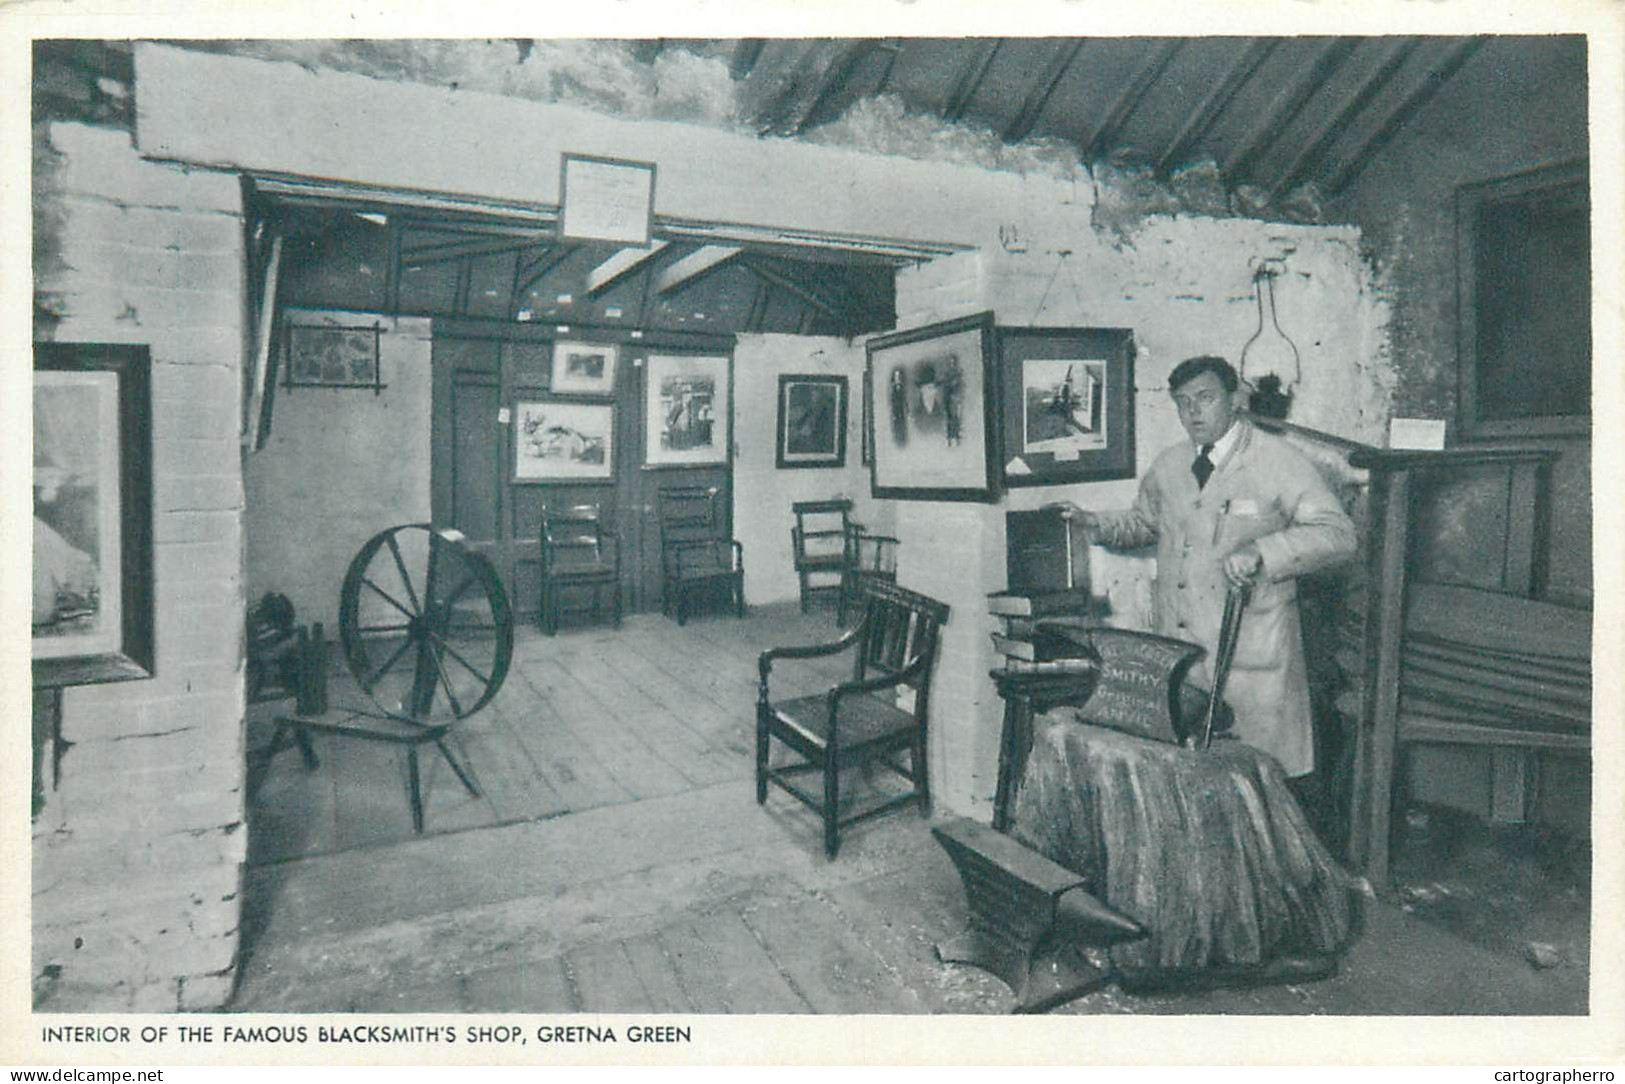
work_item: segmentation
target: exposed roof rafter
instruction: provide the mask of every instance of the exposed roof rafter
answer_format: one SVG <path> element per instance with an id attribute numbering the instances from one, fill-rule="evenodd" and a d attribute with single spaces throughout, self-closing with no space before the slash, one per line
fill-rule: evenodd
<path id="1" fill-rule="evenodd" d="M 655 280 L 655 290 L 661 294 L 667 294 L 695 281 L 741 253 L 739 248 L 731 246 L 704 246 L 659 270 Z"/>
<path id="2" fill-rule="evenodd" d="M 1416 39 L 1401 39 L 1390 51 L 1382 65 L 1363 83 L 1359 89 L 1326 124 L 1316 138 L 1297 153 L 1272 187 L 1277 192 L 1288 190 L 1304 178 L 1314 164 L 1319 163 L 1335 141 L 1346 132 L 1351 123 L 1391 81 L 1420 45 Z"/>
<path id="3" fill-rule="evenodd" d="M 1159 43 L 1149 58 L 1138 70 L 1129 84 L 1118 97 L 1102 122 L 1085 145 L 1085 158 L 1095 159 L 1111 144 L 1118 140 L 1122 129 L 1156 81 L 1167 68 L 1182 47 L 1183 40 L 1174 39 Z"/>
<path id="4" fill-rule="evenodd" d="M 1254 162 L 1274 144 L 1307 104 L 1349 57 L 1357 46 L 1359 40 L 1339 38 L 1332 41 L 1305 73 L 1278 96 L 1273 107 L 1252 133 L 1241 152 L 1230 160 L 1225 170 L 1227 176 L 1244 179 Z"/>
<path id="5" fill-rule="evenodd" d="M 618 251 L 590 271 L 588 277 L 588 296 L 595 296 L 639 269 L 666 250 L 669 245 L 668 241 L 656 240 L 648 248 L 626 248 Z"/>
<path id="6" fill-rule="evenodd" d="M 1187 121 L 1157 163 L 1157 172 L 1164 173 L 1179 163 L 1201 144 L 1238 92 L 1257 72 L 1280 42 L 1278 38 L 1255 39 L 1248 48 L 1230 67 L 1223 78 Z"/>
<path id="7" fill-rule="evenodd" d="M 1002 134 L 1003 142 L 1016 144 L 1031 134 L 1056 87 L 1085 43 L 1083 39 L 1062 39 L 1057 45 L 1048 62 L 1032 83 L 1018 112 Z"/>
<path id="8" fill-rule="evenodd" d="M 974 98 L 989 68 L 1001 49 L 1003 39 L 993 39 L 979 43 L 977 54 L 962 70 L 941 112 L 942 119 L 949 122 L 959 121 Z"/>
<path id="9" fill-rule="evenodd" d="M 1370 163 L 1438 92 L 1488 42 L 1486 37 L 1473 37 L 1456 45 L 1437 68 L 1397 107 L 1379 131 L 1371 137 L 1329 184 L 1331 195 L 1339 195 L 1357 178 Z"/>

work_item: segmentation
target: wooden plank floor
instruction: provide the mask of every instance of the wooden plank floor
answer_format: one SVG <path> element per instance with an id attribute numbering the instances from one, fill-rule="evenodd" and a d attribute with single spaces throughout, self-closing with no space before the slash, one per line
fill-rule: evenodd
<path id="1" fill-rule="evenodd" d="M 765 645 L 825 640 L 836 632 L 829 616 L 779 606 L 758 608 L 747 620 L 703 616 L 681 628 L 661 616 L 631 615 L 619 630 L 585 628 L 552 638 L 521 628 L 512 674 L 497 699 L 457 730 L 457 748 L 478 777 L 482 794 L 470 797 L 437 755 L 425 755 L 427 832 L 412 833 L 400 751 L 363 742 L 316 738 L 320 767 L 308 772 L 292 750 L 270 763 L 252 797 L 238 986 L 231 1008 L 259 1012 L 805 1013 L 1004 1013 L 1013 1005 L 1008 989 L 983 971 L 938 962 L 933 945 L 962 931 L 967 911 L 956 873 L 923 819 L 905 811 L 846 833 L 838 862 L 824 860 L 817 817 L 777 790 L 758 808 L 752 780 L 755 656 Z M 1135 998 L 1110 987 L 1058 1010 L 1078 1014 L 1530 1014 L 1584 1012 L 1526 965 L 1457 939 L 1392 907 L 1373 904 L 1338 977 L 1306 986 Z M 775 692 L 808 694 L 846 675 L 841 659 L 777 666 Z M 250 741 L 265 742 L 274 705 L 259 705 Z M 335 676 L 331 699 L 340 706 L 358 693 Z"/>
<path id="2" fill-rule="evenodd" d="M 512 669 L 496 699 L 453 731 L 453 745 L 476 776 L 481 796 L 469 796 L 432 747 L 421 751 L 427 834 L 437 834 L 518 822 L 667 795 L 752 775 L 757 653 L 771 644 L 815 642 L 839 634 L 826 611 L 803 616 L 793 605 L 760 609 L 744 622 L 730 617 L 695 617 L 684 628 L 659 615 L 630 615 L 621 628 L 580 628 L 548 637 L 529 624 L 518 627 Z M 396 747 L 318 735 L 312 738 L 321 764 L 311 773 L 290 748 L 268 763 L 251 799 L 249 859 L 254 864 L 384 845 L 412 838 L 405 755 Z M 845 662 L 822 659 L 779 664 L 773 686 L 790 694 L 821 689 L 845 675 Z M 371 707 L 342 665 L 330 676 L 330 702 L 335 710 Z M 289 709 L 286 701 L 251 706 L 248 737 L 253 751 L 268 745 L 275 713 Z"/>

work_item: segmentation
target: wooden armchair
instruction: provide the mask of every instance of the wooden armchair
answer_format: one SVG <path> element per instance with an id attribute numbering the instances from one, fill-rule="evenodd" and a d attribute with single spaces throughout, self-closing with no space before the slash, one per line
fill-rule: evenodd
<path id="1" fill-rule="evenodd" d="M 665 487 L 659 491 L 662 571 L 662 612 L 675 616 L 679 625 L 685 624 L 692 598 L 725 589 L 738 617 L 745 617 L 743 544 L 725 534 L 724 517 L 720 514 L 718 486 L 684 485 Z"/>
<path id="2" fill-rule="evenodd" d="M 796 521 L 792 528 L 792 556 L 799 583 L 801 610 L 807 612 L 813 597 L 818 594 L 833 594 L 838 601 L 842 593 L 843 570 L 846 558 L 844 546 L 850 522 L 851 500 L 846 497 L 822 500 L 794 502 L 791 507 Z"/>
<path id="3" fill-rule="evenodd" d="M 895 583 L 897 574 L 896 570 L 898 538 L 870 533 L 863 525 L 850 520 L 845 527 L 840 592 L 837 613 L 837 625 L 845 628 L 849 612 L 855 611 L 861 607 L 861 585 L 867 577 Z"/>
<path id="4" fill-rule="evenodd" d="M 913 803 L 927 816 L 930 806 L 927 764 L 927 733 L 929 690 L 941 628 L 950 613 L 946 605 L 886 581 L 866 580 L 862 587 L 863 618 L 857 626 L 832 643 L 772 648 L 759 655 L 758 670 L 756 789 L 758 804 L 764 803 L 770 781 L 822 815 L 826 853 L 832 860 L 838 852 L 840 828 Z M 773 660 L 831 655 L 853 648 L 853 677 L 821 694 L 774 702 L 769 686 Z M 881 765 L 912 784 L 909 793 L 884 799 L 856 812 L 841 816 L 839 774 L 843 767 Z M 775 738 L 800 758 L 781 767 L 770 767 L 770 745 Z M 822 777 L 822 795 L 809 793 L 790 781 L 793 776 L 815 772 Z M 905 750 L 910 755 L 907 768 L 894 759 Z"/>
<path id="5" fill-rule="evenodd" d="M 571 506 L 543 506 L 541 521 L 541 622 L 548 635 L 556 634 L 564 606 L 564 593 L 577 589 L 591 592 L 594 617 L 598 613 L 606 590 L 612 599 L 614 623 L 619 625 L 622 613 L 620 587 L 621 568 L 618 536 L 604 526 L 599 506 L 594 503 Z"/>

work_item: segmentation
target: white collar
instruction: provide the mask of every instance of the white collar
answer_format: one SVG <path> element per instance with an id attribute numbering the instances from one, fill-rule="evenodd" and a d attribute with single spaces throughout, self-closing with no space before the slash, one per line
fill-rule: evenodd
<path id="1" fill-rule="evenodd" d="M 1235 418 L 1226 433 L 1214 444 L 1209 458 L 1216 465 L 1221 463 L 1234 447 L 1240 438 L 1242 428 L 1241 419 Z M 1200 445 L 1196 448 L 1200 452 Z"/>

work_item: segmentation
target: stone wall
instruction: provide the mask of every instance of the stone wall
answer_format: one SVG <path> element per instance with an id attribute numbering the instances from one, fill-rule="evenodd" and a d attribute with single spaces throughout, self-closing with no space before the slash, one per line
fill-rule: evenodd
<path id="1" fill-rule="evenodd" d="M 239 886 L 246 839 L 243 793 L 243 490 L 239 451 L 244 262 L 239 187 L 233 176 L 143 161 L 121 128 L 57 121 L 36 128 L 35 197 L 40 246 L 52 256 L 38 265 L 37 307 L 49 315 L 37 332 L 57 341 L 146 343 L 152 356 L 156 675 L 149 680 L 65 689 L 61 725 L 61 775 L 33 826 L 32 971 L 37 1007 L 50 1011 L 167 1011 L 219 1007 L 231 991 L 238 938 Z"/>

